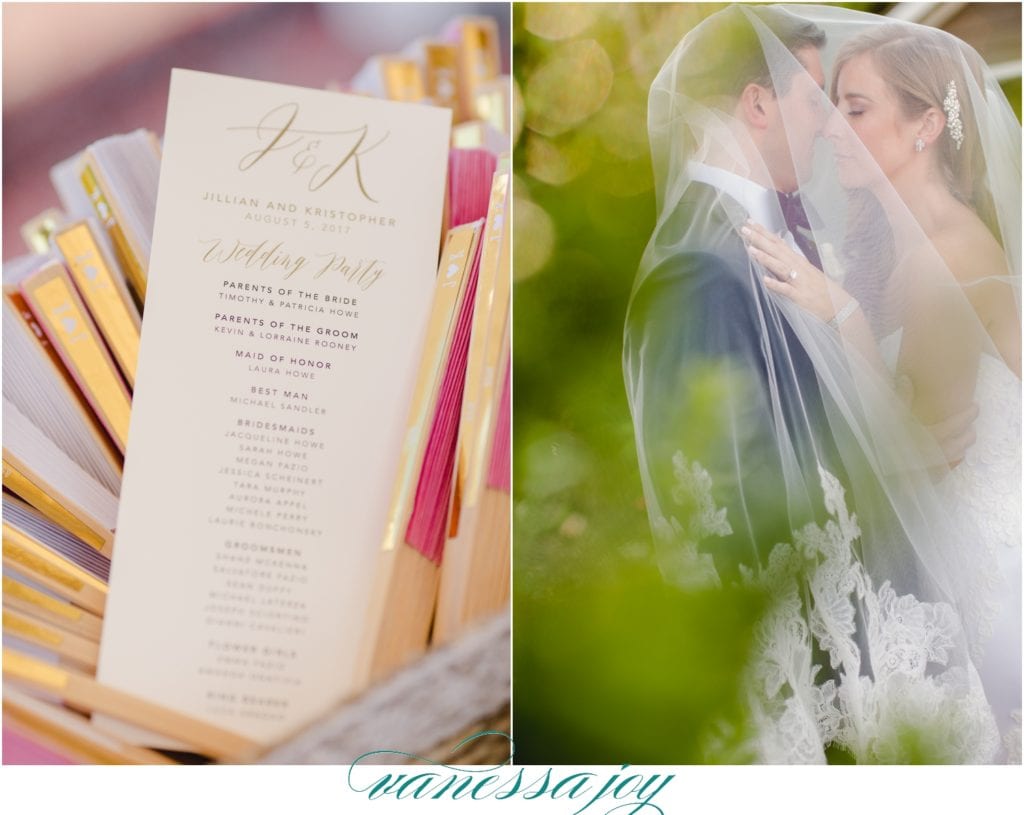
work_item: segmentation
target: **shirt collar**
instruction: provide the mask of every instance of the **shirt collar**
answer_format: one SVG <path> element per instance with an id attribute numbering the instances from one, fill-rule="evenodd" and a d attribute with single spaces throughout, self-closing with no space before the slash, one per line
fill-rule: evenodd
<path id="1" fill-rule="evenodd" d="M 778 202 L 777 193 L 764 187 L 749 179 L 718 167 L 690 160 L 688 164 L 688 173 L 691 179 L 711 186 L 725 193 L 738 202 L 747 212 L 752 220 L 775 232 L 784 232 L 788 229 L 782 218 Z"/>

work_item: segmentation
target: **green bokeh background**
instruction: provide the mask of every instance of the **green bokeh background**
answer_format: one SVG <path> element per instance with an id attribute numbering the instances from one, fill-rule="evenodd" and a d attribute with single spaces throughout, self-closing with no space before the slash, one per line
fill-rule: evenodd
<path id="1" fill-rule="evenodd" d="M 515 5 L 513 15 L 514 73 L 520 131 L 514 153 L 514 648 L 513 727 L 517 762 L 544 764 L 736 762 L 749 758 L 734 750 L 745 724 L 738 680 L 763 597 L 735 590 L 684 595 L 665 586 L 657 570 L 643 500 L 621 368 L 622 329 L 633 278 L 656 217 L 645 122 L 647 91 L 661 64 L 682 36 L 721 4 L 687 4 Z M 1020 117 L 1020 80 L 1004 85 Z M 880 13 L 890 4 L 841 4 Z"/>

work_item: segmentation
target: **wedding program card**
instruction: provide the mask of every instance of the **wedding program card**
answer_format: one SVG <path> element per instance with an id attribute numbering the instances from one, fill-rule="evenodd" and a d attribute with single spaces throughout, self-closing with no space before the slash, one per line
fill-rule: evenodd
<path id="1" fill-rule="evenodd" d="M 450 111 L 175 69 L 172 76 L 143 331 L 98 677 L 100 681 L 268 744 L 283 737 L 356 689 L 360 674 L 358 654 L 435 280 L 450 125 Z"/>

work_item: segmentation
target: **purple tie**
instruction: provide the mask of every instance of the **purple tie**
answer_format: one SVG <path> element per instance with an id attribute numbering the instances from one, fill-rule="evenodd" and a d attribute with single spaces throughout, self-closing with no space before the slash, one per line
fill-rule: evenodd
<path id="1" fill-rule="evenodd" d="M 778 192 L 778 199 L 785 222 L 797 245 L 809 261 L 818 269 L 822 268 L 820 257 L 814 242 L 810 235 L 810 223 L 806 212 L 798 193 L 790 193 Z"/>

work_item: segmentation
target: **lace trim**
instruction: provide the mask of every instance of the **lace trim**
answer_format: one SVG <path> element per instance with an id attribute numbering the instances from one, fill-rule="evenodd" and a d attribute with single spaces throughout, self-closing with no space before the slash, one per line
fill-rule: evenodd
<path id="1" fill-rule="evenodd" d="M 858 763 L 901 763 L 924 760 L 954 763 L 992 762 L 1000 746 L 999 733 L 975 669 L 956 649 L 964 634 L 950 604 L 924 602 L 911 595 L 899 595 L 886 580 L 877 589 L 853 550 L 861 533 L 855 516 L 848 511 L 842 486 L 831 473 L 818 468 L 825 505 L 831 519 L 822 526 L 809 524 L 796 532 L 792 543 L 777 543 L 761 570 L 742 569 L 743 582 L 766 591 L 773 605 L 755 627 L 753 657 L 746 680 L 754 734 L 749 747 L 760 762 L 773 763 L 825 763 L 825 748 L 833 744 L 848 751 Z M 699 540 L 731 533 L 725 510 L 716 507 L 711 497 L 711 477 L 702 467 L 677 453 L 673 459 L 677 487 L 672 496 L 677 505 L 694 509 L 685 528 L 675 517 L 663 523 L 682 553 L 681 560 L 697 567 L 693 583 L 703 585 L 714 568 L 709 556 L 696 553 Z M 828 667 L 815 663 L 816 648 L 828 655 Z"/>
<path id="2" fill-rule="evenodd" d="M 717 507 L 711 494 L 712 482 L 710 474 L 698 463 L 690 461 L 678 450 L 672 460 L 675 483 L 672 492 L 673 502 L 682 510 L 679 514 L 687 520 L 685 528 L 675 516 L 656 519 L 653 524 L 655 536 L 661 541 L 671 545 L 664 548 L 670 553 L 663 559 L 663 568 L 670 571 L 673 582 L 688 590 L 712 586 L 721 586 L 721 582 L 711 554 L 699 552 L 699 544 L 710 537 L 724 537 L 732 534 L 732 529 L 726 518 L 726 508 Z"/>
<path id="3" fill-rule="evenodd" d="M 1009 714 L 1013 724 L 1004 735 L 1003 740 L 1003 747 L 1006 752 L 1006 763 L 1020 765 L 1022 762 L 1022 717 L 1021 710 L 1019 709 Z"/>

